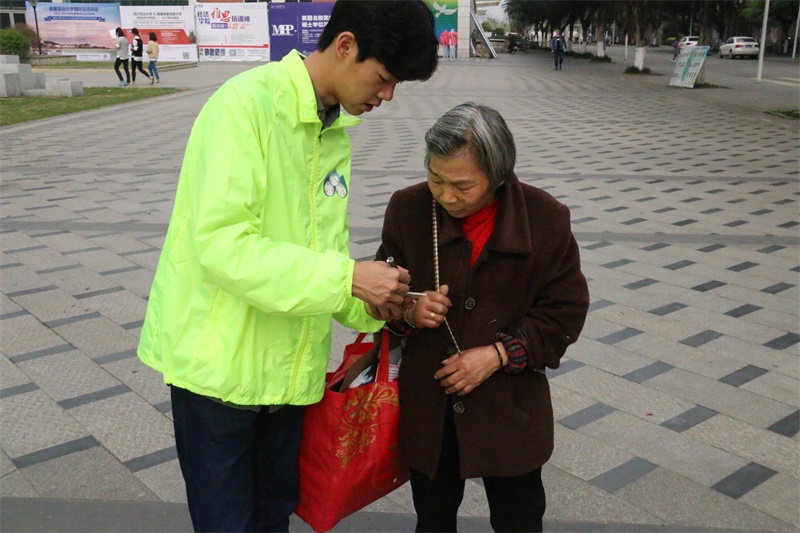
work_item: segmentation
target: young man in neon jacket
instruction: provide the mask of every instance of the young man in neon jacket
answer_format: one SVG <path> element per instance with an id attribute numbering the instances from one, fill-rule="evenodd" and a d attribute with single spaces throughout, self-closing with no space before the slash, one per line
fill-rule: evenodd
<path id="1" fill-rule="evenodd" d="M 229 80 L 209 99 L 196 120 L 188 142 L 169 229 L 154 280 L 138 352 L 142 361 L 162 373 L 171 390 L 177 448 L 194 528 L 206 531 L 286 531 L 298 499 L 297 462 L 304 406 L 321 400 L 330 349 L 332 319 L 359 331 L 376 331 L 386 319 L 399 316 L 410 279 L 408 272 L 381 262 L 355 262 L 348 256 L 347 202 L 352 185 L 350 141 L 344 129 L 359 122 L 357 116 L 391 100 L 399 81 L 429 79 L 437 66 L 437 44 L 432 13 L 422 0 L 337 1 L 315 52 L 306 58 L 294 51 L 281 60 L 251 70 Z"/>

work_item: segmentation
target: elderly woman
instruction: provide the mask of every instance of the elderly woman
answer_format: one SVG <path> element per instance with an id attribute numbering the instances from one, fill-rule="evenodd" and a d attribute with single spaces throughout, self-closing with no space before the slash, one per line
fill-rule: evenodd
<path id="1" fill-rule="evenodd" d="M 486 106 L 466 102 L 445 113 L 426 134 L 428 181 L 394 193 L 387 209 L 378 259 L 393 257 L 396 263 L 410 270 L 414 291 L 427 290 L 405 314 L 405 320 L 388 324 L 395 332 L 406 335 L 399 380 L 401 409 L 400 452 L 411 468 L 411 486 L 418 519 L 416 531 L 456 531 L 456 515 L 463 497 L 465 478 L 483 477 L 494 531 L 541 531 L 546 502 L 540 468 L 550 457 L 553 446 L 553 415 L 545 367 L 556 368 L 569 345 L 575 342 L 583 326 L 589 302 L 587 284 L 581 271 L 578 246 L 571 232 L 569 209 L 544 191 L 521 183 L 514 173 L 516 153 L 513 137 L 500 113 Z"/>

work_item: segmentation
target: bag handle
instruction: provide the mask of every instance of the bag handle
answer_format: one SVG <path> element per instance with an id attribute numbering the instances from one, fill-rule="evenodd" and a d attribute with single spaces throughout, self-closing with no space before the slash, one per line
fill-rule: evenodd
<path id="1" fill-rule="evenodd" d="M 390 335 L 388 330 L 384 327 L 382 330 L 381 344 L 378 362 L 378 367 L 377 371 L 376 382 L 380 382 L 385 383 L 389 382 L 389 351 Z"/>

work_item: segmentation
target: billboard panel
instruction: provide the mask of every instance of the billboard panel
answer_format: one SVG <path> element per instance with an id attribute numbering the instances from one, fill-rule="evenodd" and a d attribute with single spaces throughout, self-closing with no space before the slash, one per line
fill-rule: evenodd
<path id="1" fill-rule="evenodd" d="M 130 41 L 131 37 L 130 29 L 136 26 L 144 43 L 149 42 L 149 32 L 155 33 L 159 44 L 159 61 L 190 61 L 194 62 L 198 60 L 196 40 L 194 6 L 121 6 L 120 10 L 122 25 Z"/>
<path id="2" fill-rule="evenodd" d="M 198 53 L 200 61 L 269 61 L 270 57 L 269 33 L 267 29 L 267 3 L 197 3 L 196 8 L 196 18 Z"/>
<path id="3" fill-rule="evenodd" d="M 273 2 L 268 4 L 271 53 L 271 60 L 279 60 L 295 48 L 303 54 L 308 55 L 313 52 L 332 11 L 333 3 L 327 2 L 319 2 L 315 3 L 305 2 L 279 3 Z"/>
<path id="4" fill-rule="evenodd" d="M 112 59 L 116 54 L 112 52 L 116 47 L 111 36 L 116 28 L 121 25 L 119 3 L 48 3 L 37 4 L 37 13 L 39 28 L 43 49 L 48 54 L 74 54 L 80 58 L 93 60 Z M 30 27 L 35 27 L 34 9 L 27 3 L 26 22 Z"/>

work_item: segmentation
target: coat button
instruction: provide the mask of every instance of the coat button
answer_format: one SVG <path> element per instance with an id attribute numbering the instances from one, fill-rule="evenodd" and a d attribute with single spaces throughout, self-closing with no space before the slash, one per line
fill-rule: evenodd
<path id="1" fill-rule="evenodd" d="M 457 353 L 458 351 L 455 346 L 452 346 L 452 345 L 448 347 L 446 351 L 447 356 L 451 356 Z"/>
<path id="2" fill-rule="evenodd" d="M 455 413 L 460 414 L 464 413 L 465 411 L 465 406 L 463 402 L 462 401 L 458 401 L 453 404 L 453 409 Z"/>
<path id="3" fill-rule="evenodd" d="M 476 303 L 476 300 L 472 297 L 468 297 L 465 301 L 464 305 L 467 310 L 471 310 L 475 307 Z"/>

